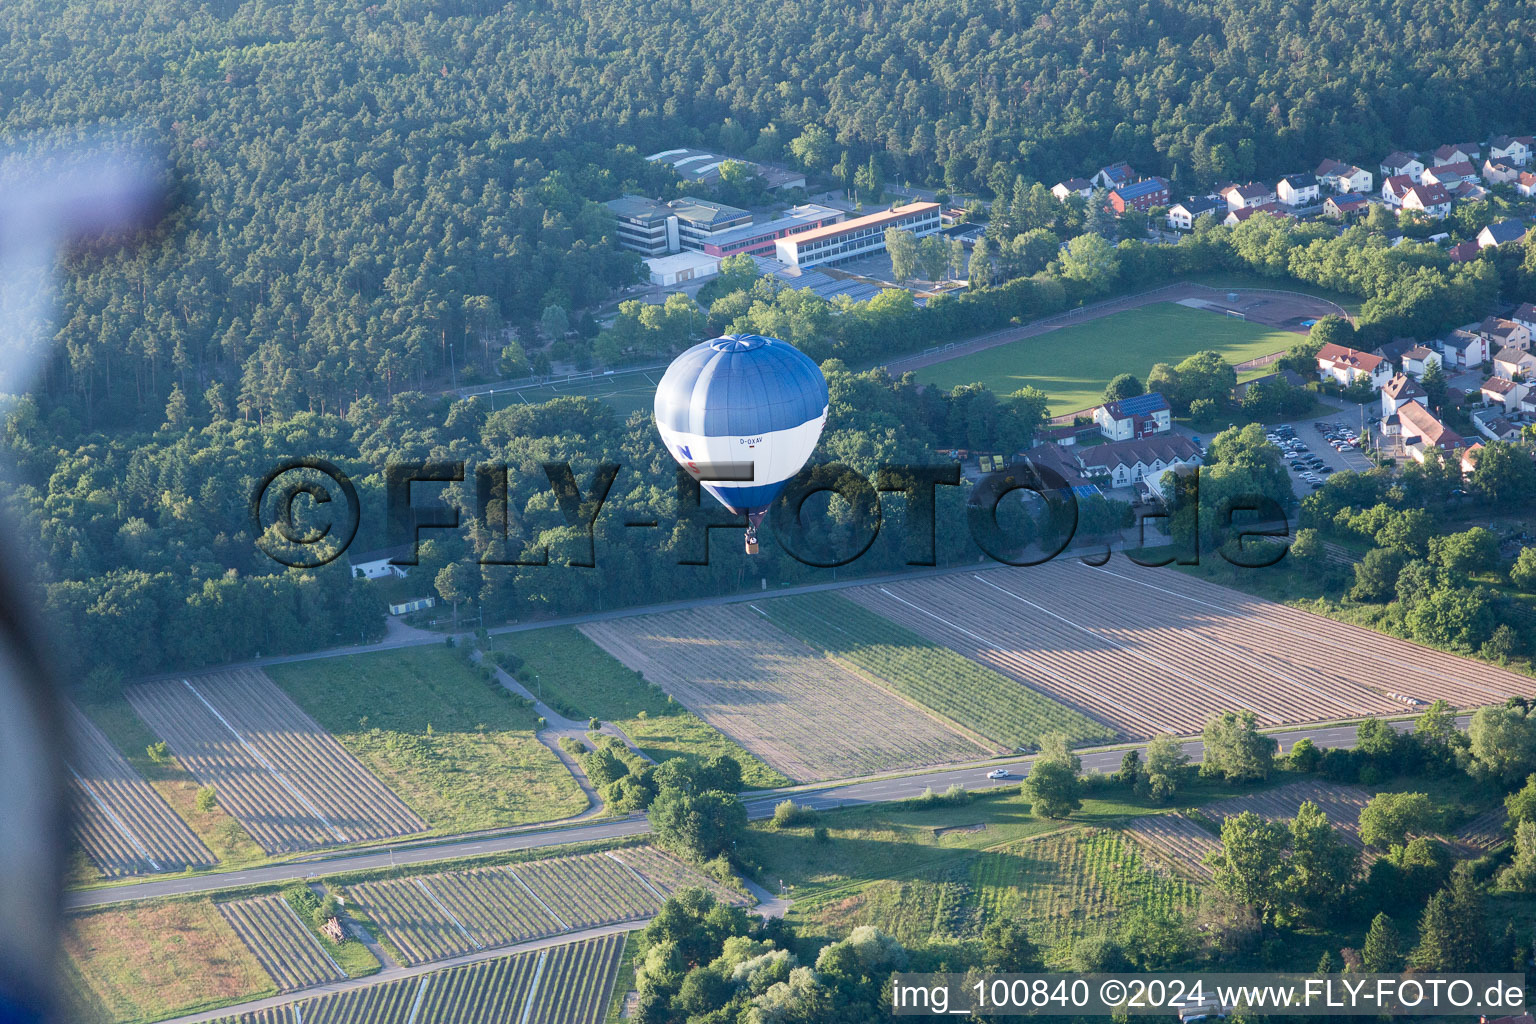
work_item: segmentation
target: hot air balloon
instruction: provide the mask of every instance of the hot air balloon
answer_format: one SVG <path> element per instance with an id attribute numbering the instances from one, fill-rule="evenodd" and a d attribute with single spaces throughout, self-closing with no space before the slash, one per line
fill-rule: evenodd
<path id="1" fill-rule="evenodd" d="M 795 347 L 779 339 L 748 334 L 723 336 L 691 347 L 671 362 L 658 387 L 653 408 L 658 429 L 669 453 L 729 510 L 748 517 L 746 553 L 757 554 L 757 530 L 765 513 L 786 482 L 799 471 L 814 450 L 827 418 L 829 396 L 826 381 L 817 365 Z M 753 472 L 750 482 L 708 481 L 700 467 L 720 463 L 751 463 Z"/>

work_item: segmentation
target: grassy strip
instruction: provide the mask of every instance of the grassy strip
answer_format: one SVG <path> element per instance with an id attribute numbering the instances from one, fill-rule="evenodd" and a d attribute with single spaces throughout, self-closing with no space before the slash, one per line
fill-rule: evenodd
<path id="1" fill-rule="evenodd" d="M 491 682 L 453 648 L 419 647 L 271 666 L 268 674 L 302 707 L 421 815 L 434 833 L 450 834 L 561 819 L 586 809 L 587 801 L 562 763 L 534 737 L 536 716 L 527 704 Z"/>
<path id="2" fill-rule="evenodd" d="M 699 760 L 725 753 L 741 762 L 745 788 L 773 788 L 789 784 L 787 779 L 643 679 L 573 627 L 556 627 L 496 636 L 493 650 L 513 653 L 524 665 L 513 675 L 559 714 L 582 720 L 594 717 L 616 724 L 651 758 L 659 762 L 676 756 Z"/>
<path id="3" fill-rule="evenodd" d="M 638 953 L 640 932 L 632 931 L 626 934 L 626 940 L 619 967 L 616 973 L 604 1020 L 606 1024 L 616 1024 L 623 1019 L 624 1004 L 629 992 L 635 988 L 635 960 Z"/>
<path id="4" fill-rule="evenodd" d="M 1062 733 L 1076 744 L 1115 738 L 1113 730 L 954 652 L 932 643 L 834 592 L 820 592 L 756 603 L 775 625 L 843 664 L 985 737 L 1013 748 L 1036 747 L 1043 733 Z"/>
<path id="5" fill-rule="evenodd" d="M 365 977 L 378 972 L 382 966 L 365 944 L 354 939 L 349 939 L 339 944 L 334 942 L 314 925 L 314 912 L 321 902 L 320 897 L 305 885 L 296 885 L 285 889 L 283 893 L 284 898 L 306 928 L 349 978 Z M 340 911 L 342 917 L 349 916 L 344 909 Z"/>

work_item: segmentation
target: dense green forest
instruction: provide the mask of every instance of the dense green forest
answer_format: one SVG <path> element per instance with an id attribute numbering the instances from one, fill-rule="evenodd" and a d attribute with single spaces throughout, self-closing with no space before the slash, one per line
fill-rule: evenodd
<path id="1" fill-rule="evenodd" d="M 1103 217 L 1044 203 L 1032 187 L 1121 158 L 1183 186 L 1309 167 L 1326 154 L 1371 165 L 1391 147 L 1532 127 L 1536 17 L 1520 6 L 1214 2 L 761 4 L 400 2 L 374 4 L 154 1 L 126 7 L 70 0 L 18 0 L 0 8 L 0 139 L 28 155 L 38 132 L 108 131 L 167 153 L 168 221 L 148 238 L 66 254 L 53 324 L 54 354 L 35 393 L 7 401 L 3 442 L 17 465 L 3 492 L 43 587 L 40 603 L 77 663 L 139 671 L 371 637 L 382 627 L 377 600 L 338 569 L 283 573 L 256 551 L 246 503 L 254 479 L 284 456 L 325 456 L 353 472 L 365 494 L 363 547 L 383 543 L 379 468 L 388 458 L 507 458 L 515 467 L 509 519 L 528 545 L 562 524 L 539 464 L 571 457 L 582 482 L 604 456 L 638 470 L 618 483 L 609 504 L 671 521 L 672 469 L 644 418 L 625 423 L 590 402 L 502 412 L 436 397 L 445 387 L 505 371 L 504 346 L 514 335 L 529 348 L 562 322 L 587 353 L 669 354 L 707 325 L 779 332 L 815 355 L 863 366 L 873 356 L 1053 312 L 1104 294 L 1205 270 L 1239 268 L 1351 290 L 1367 299 L 1362 336 L 1443 329 L 1536 271 L 1502 255 L 1453 269 L 1440 249 L 1266 223 L 1205 232 L 1189 246 L 1103 245 Z M 623 312 L 600 340 L 596 319 L 639 274 L 638 257 L 617 248 L 602 202 L 626 191 L 672 196 L 686 187 L 643 154 L 684 144 L 799 165 L 830 186 L 854 169 L 1012 200 L 988 232 L 1006 282 L 919 310 L 899 291 L 853 307 L 748 285 L 722 293 L 705 318 Z M 867 470 L 897 456 L 916 459 L 935 445 L 1014 447 L 1040 423 L 1038 396 L 922 395 L 906 384 L 833 368 L 834 425 L 817 456 Z M 741 562 L 686 572 L 675 565 L 681 537 L 627 533 L 604 520 L 603 548 L 624 553 L 598 573 L 518 567 L 449 582 L 494 617 L 570 610 L 647 595 L 737 587 L 747 581 Z M 477 549 L 464 539 L 431 544 L 426 572 L 435 575 Z M 765 558 L 754 570 L 787 581 L 809 570 Z M 906 555 L 882 540 L 871 564 L 897 565 Z M 1052 245 L 1073 244 L 1047 267 Z"/>

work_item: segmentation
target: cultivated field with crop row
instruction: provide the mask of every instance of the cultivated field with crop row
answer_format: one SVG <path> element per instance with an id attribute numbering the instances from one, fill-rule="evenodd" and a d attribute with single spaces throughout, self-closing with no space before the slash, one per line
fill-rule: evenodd
<path id="1" fill-rule="evenodd" d="M 422 986 L 429 984 L 429 975 L 421 978 L 409 978 L 360 987 L 304 1001 L 295 1007 L 295 1016 L 305 1024 L 413 1024 L 413 1009 Z"/>
<path id="2" fill-rule="evenodd" d="M 1008 749 L 1037 745 L 1042 734 L 1061 733 L 1076 743 L 1112 739 L 1113 730 L 978 663 L 935 644 L 836 593 L 820 592 L 757 603 L 774 623 L 800 640 L 973 732 Z"/>
<path id="3" fill-rule="evenodd" d="M 1092 933 L 1134 908 L 1181 909 L 1194 904 L 1197 890 L 1190 883 L 1148 863 L 1137 844 L 1126 840 L 1118 831 L 1084 828 L 1022 841 L 982 854 L 974 863 L 971 875 L 978 892 L 982 921 L 1020 919 L 1038 943 L 1051 944 Z"/>
<path id="4" fill-rule="evenodd" d="M 596 1024 L 603 1019 L 625 944 L 625 935 L 612 934 L 578 944 L 563 946 L 549 950 L 530 1010 L 524 1020 L 528 1024 Z"/>
<path id="5" fill-rule="evenodd" d="M 1497 702 L 1512 694 L 1536 692 L 1536 681 L 1205 583 L 1171 570 L 1142 569 L 1119 559 L 1104 569 L 1061 560 L 1041 566 L 952 575 L 856 588 L 844 593 L 863 606 L 1101 720 L 1129 736 L 1197 732 L 1212 713 L 1248 709 L 1266 726 L 1404 711 L 1404 704 L 1393 692 L 1427 701 L 1442 696 L 1459 706 Z"/>
<path id="6" fill-rule="evenodd" d="M 673 855 L 648 844 L 607 851 L 606 855 L 639 874 L 646 882 L 664 897 L 686 887 L 704 888 L 721 902 L 739 906 L 749 906 L 753 901 L 738 890 L 726 886 L 704 874 Z"/>
<path id="7" fill-rule="evenodd" d="M 131 704 L 202 784 L 215 787 L 220 802 L 268 853 L 283 853 L 425 831 L 426 825 L 264 675 L 247 669 L 137 685 L 127 690 Z"/>
<path id="8" fill-rule="evenodd" d="M 1454 833 L 1454 839 L 1461 846 L 1474 852 L 1481 853 L 1490 851 L 1508 840 L 1510 832 L 1507 828 L 1508 816 L 1506 808 L 1501 805 L 1493 808 L 1471 819 Z"/>
<path id="9" fill-rule="evenodd" d="M 632 872 L 600 853 L 582 855 L 520 864 L 508 869 L 522 881 L 572 930 L 650 917 L 660 910 L 662 900 Z"/>
<path id="10" fill-rule="evenodd" d="M 267 1008 L 262 1010 L 244 1013 L 235 1016 L 221 1017 L 207 1023 L 210 1024 L 303 1024 L 295 1018 L 295 1004 L 285 1004 L 280 1006 Z"/>
<path id="11" fill-rule="evenodd" d="M 1358 849 L 1363 846 L 1358 833 L 1359 814 L 1372 797 L 1371 792 L 1360 787 L 1308 780 L 1291 783 L 1277 788 L 1206 805 L 1199 809 L 1219 825 L 1225 819 L 1251 810 L 1268 820 L 1279 821 L 1294 818 L 1303 803 L 1309 801 L 1315 804 L 1322 810 L 1343 840 Z"/>
<path id="12" fill-rule="evenodd" d="M 978 758 L 990 751 L 774 627 L 761 612 L 737 604 L 581 625 L 587 636 L 783 774 L 802 782 Z"/>
<path id="13" fill-rule="evenodd" d="M 1172 813 L 1139 817 L 1127 823 L 1125 827 L 1126 833 L 1166 860 L 1182 873 L 1201 881 L 1210 880 L 1213 871 L 1205 864 L 1205 855 L 1220 849 L 1221 843 L 1209 830 L 1182 814 Z"/>
<path id="14" fill-rule="evenodd" d="M 214 865 L 217 859 L 164 800 L 123 758 L 102 731 L 72 704 L 67 717 L 72 743 L 67 765 L 70 778 L 72 829 L 75 839 L 107 878 Z"/>
<path id="15" fill-rule="evenodd" d="M 218 904 L 218 910 L 276 983 L 281 992 L 295 991 L 347 977 L 346 973 L 324 949 L 282 895 L 269 895 L 250 899 Z"/>
<path id="16" fill-rule="evenodd" d="M 378 926 L 406 964 L 418 964 L 514 944 L 567 931 L 648 918 L 658 911 L 667 894 L 686 885 L 705 887 L 722 899 L 743 906 L 749 901 L 668 854 L 643 846 L 612 851 L 613 855 L 597 853 L 359 883 L 347 887 L 349 902 Z"/>

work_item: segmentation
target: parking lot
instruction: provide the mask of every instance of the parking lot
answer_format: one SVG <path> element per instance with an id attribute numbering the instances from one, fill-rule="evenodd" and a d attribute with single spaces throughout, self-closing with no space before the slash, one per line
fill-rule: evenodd
<path id="1" fill-rule="evenodd" d="M 1304 477 L 1303 472 L 1312 472 L 1319 481 L 1325 480 L 1330 473 L 1346 470 L 1363 471 L 1371 468 L 1371 462 L 1355 445 L 1351 445 L 1352 450 L 1338 451 L 1330 443 L 1323 430 L 1345 434 L 1346 438 L 1357 434 L 1356 428 L 1349 425 L 1344 417 L 1332 419 L 1302 421 L 1270 427 L 1268 433 L 1273 439 L 1278 437 L 1283 449 L 1286 442 L 1297 443 L 1304 447 L 1286 452 L 1286 461 L 1296 494 L 1303 496 L 1312 492 L 1314 482 Z M 1322 468 L 1314 468 L 1309 462 L 1312 458 L 1322 463 Z"/>

